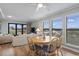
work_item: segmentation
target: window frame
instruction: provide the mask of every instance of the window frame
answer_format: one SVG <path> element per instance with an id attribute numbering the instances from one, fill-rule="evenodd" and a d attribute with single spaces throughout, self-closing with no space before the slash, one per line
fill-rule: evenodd
<path id="1" fill-rule="evenodd" d="M 9 27 L 10 24 L 14 24 L 16 29 L 15 30 L 15 37 L 17 34 L 17 25 L 21 25 L 22 29 L 21 27 L 21 34 L 23 34 L 23 25 L 27 25 L 27 24 L 15 23 L 8 23 L 8 30 L 8 34 L 10 34 L 10 25 Z"/>

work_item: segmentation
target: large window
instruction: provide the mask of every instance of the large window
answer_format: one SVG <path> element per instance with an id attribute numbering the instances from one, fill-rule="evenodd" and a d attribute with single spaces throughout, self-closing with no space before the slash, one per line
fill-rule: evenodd
<path id="1" fill-rule="evenodd" d="M 27 25 L 25 23 L 23 26 L 23 34 L 26 33 L 27 33 Z"/>
<path id="2" fill-rule="evenodd" d="M 9 27 L 8 32 L 11 34 L 15 35 L 16 33 L 16 25 L 14 24 L 9 24 Z"/>
<path id="3" fill-rule="evenodd" d="M 54 19 L 52 22 L 52 36 L 54 31 L 55 31 L 61 34 L 62 33 L 61 29 L 62 31 L 62 19 L 60 18 L 56 18 L 58 19 Z"/>
<path id="4" fill-rule="evenodd" d="M 17 35 L 22 34 L 22 25 L 21 24 L 17 24 Z"/>
<path id="5" fill-rule="evenodd" d="M 79 13 L 77 14 L 75 14 L 67 16 L 67 36 L 66 34 L 67 37 L 66 42 L 70 44 L 79 46 Z"/>
<path id="6" fill-rule="evenodd" d="M 17 35 L 26 33 L 26 31 L 27 25 L 25 24 L 11 23 L 9 23 L 8 26 L 8 33 L 10 34 Z"/>
<path id="7" fill-rule="evenodd" d="M 44 20 L 43 23 L 43 29 L 45 30 L 49 30 L 49 20 Z"/>
<path id="8" fill-rule="evenodd" d="M 50 23 L 49 25 L 49 20 L 44 20 L 43 23 L 43 30 L 44 34 L 49 35 L 49 27 Z"/>

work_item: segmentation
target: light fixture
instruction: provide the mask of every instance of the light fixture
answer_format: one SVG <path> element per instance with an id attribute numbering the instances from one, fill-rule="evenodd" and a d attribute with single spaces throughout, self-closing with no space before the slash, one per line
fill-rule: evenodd
<path id="1" fill-rule="evenodd" d="M 43 7 L 43 4 L 38 4 L 38 7 L 41 8 Z"/>
<path id="2" fill-rule="evenodd" d="M 35 30 L 38 32 L 40 32 L 40 29 L 38 28 Z"/>
<path id="3" fill-rule="evenodd" d="M 36 11 L 37 11 L 41 8 L 46 8 L 46 6 L 45 6 L 41 3 L 37 5 Z"/>
<path id="4" fill-rule="evenodd" d="M 12 18 L 12 16 L 7 16 L 8 18 Z"/>
<path id="5" fill-rule="evenodd" d="M 40 32 L 40 29 L 38 27 L 36 30 L 37 34 L 41 33 Z"/>

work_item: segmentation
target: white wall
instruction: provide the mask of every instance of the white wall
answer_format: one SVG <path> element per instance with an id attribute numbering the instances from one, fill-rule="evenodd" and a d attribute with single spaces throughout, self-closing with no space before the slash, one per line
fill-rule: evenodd
<path id="1" fill-rule="evenodd" d="M 41 32 L 42 30 L 43 32 L 43 20 L 41 20 L 33 22 L 31 27 L 39 28 Z"/>
<path id="2" fill-rule="evenodd" d="M 8 23 L 6 22 L 2 22 L 1 25 L 1 33 L 4 34 L 8 34 Z"/>

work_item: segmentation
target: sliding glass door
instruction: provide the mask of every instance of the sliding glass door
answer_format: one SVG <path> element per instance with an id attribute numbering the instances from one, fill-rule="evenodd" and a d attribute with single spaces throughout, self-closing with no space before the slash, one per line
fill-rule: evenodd
<path id="1" fill-rule="evenodd" d="M 21 24 L 17 24 L 17 35 L 23 34 L 22 33 L 22 25 Z"/>
<path id="2" fill-rule="evenodd" d="M 8 26 L 8 33 L 14 35 L 18 35 L 22 34 L 27 33 L 26 29 L 27 31 L 27 25 L 25 24 L 11 23 L 9 23 Z"/>
<path id="3" fill-rule="evenodd" d="M 16 25 L 14 24 L 9 24 L 9 28 L 8 26 L 9 30 L 8 28 L 9 35 L 10 34 L 16 35 Z"/>
<path id="4" fill-rule="evenodd" d="M 23 34 L 26 33 L 27 33 L 27 25 L 25 23 L 23 26 Z"/>

